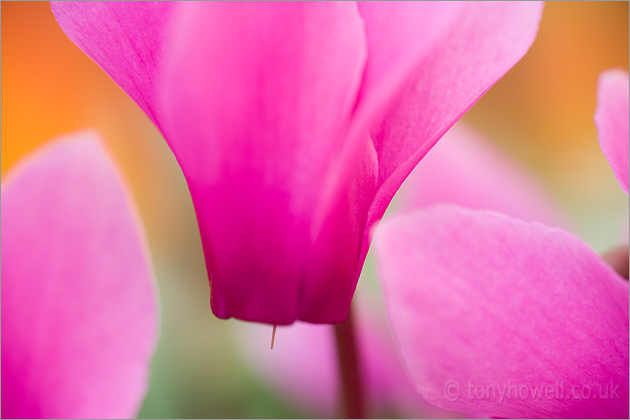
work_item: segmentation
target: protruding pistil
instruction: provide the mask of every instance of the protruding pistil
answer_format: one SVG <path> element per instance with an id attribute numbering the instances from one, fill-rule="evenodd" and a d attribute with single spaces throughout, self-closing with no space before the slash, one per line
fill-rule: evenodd
<path id="1" fill-rule="evenodd" d="M 272 349 L 274 348 L 274 344 L 276 332 L 277 325 L 273 325 L 272 336 L 271 340 L 271 344 L 270 348 Z"/>

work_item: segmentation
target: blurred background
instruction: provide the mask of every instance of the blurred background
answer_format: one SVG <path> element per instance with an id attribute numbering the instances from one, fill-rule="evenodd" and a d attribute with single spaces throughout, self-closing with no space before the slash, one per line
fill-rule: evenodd
<path id="1" fill-rule="evenodd" d="M 153 363 L 151 385 L 139 416 L 156 418 L 185 417 L 300 417 L 321 415 L 286 398 L 263 377 L 256 376 L 244 361 L 234 331 L 239 322 L 217 320 L 210 311 L 207 275 L 193 207 L 182 173 L 160 134 L 132 100 L 95 64 L 67 39 L 56 23 L 47 2 L 1 2 L 1 168 L 2 178 L 24 156 L 57 136 L 86 128 L 97 128 L 127 179 L 144 223 L 158 283 L 162 313 L 161 336 Z M 538 37 L 529 53 L 462 118 L 535 175 L 571 220 L 573 232 L 601 253 L 627 239 L 628 197 L 622 192 L 599 148 L 593 118 L 599 72 L 612 67 L 628 68 L 628 2 L 553 2 L 547 3 Z M 369 256 L 359 285 L 366 288 L 375 283 L 374 264 Z M 260 342 L 260 352 L 267 351 L 268 339 Z M 394 409 L 386 415 L 399 415 Z"/>

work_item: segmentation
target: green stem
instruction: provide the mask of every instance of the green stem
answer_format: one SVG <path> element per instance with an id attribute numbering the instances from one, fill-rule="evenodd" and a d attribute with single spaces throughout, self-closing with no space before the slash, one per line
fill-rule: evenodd
<path id="1" fill-rule="evenodd" d="M 359 369 L 360 363 L 356 335 L 351 306 L 348 316 L 345 321 L 334 326 L 337 347 L 343 398 L 343 417 L 348 418 L 363 419 L 365 414 L 363 386 Z"/>

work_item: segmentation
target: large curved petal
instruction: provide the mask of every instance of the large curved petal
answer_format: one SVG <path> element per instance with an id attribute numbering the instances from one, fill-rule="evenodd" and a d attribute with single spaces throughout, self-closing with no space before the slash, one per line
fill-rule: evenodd
<path id="1" fill-rule="evenodd" d="M 453 206 L 437 206 L 427 211 L 420 211 L 390 219 L 380 225 L 374 240 L 390 318 L 402 358 L 419 392 L 430 401 L 441 407 L 508 418 L 537 417 L 623 418 L 628 416 L 628 284 L 585 244 L 565 231 L 515 220 L 494 212 L 468 210 Z"/>
<path id="2" fill-rule="evenodd" d="M 131 98 L 135 100 L 161 131 L 163 131 L 163 117 L 159 100 L 159 73 L 164 51 L 164 45 L 169 36 L 170 21 L 176 2 L 165 1 L 155 2 L 94 2 L 72 1 L 52 1 L 51 7 L 59 25 L 67 36 L 105 71 Z"/>
<path id="3" fill-rule="evenodd" d="M 150 360 L 157 336 L 155 292 L 145 244 L 138 217 L 120 178 L 95 134 L 86 132 L 60 139 L 31 157 L 12 172 L 2 190 L 1 208 L 2 271 L 2 418 L 129 418 L 135 416 L 146 391 Z"/>
<path id="4" fill-rule="evenodd" d="M 629 111 L 629 81 L 628 72 L 620 69 L 614 69 L 602 73 L 599 80 L 597 104 L 595 115 L 595 122 L 597 126 L 599 137 L 599 142 L 602 150 L 613 170 L 614 174 L 623 190 L 628 194 L 629 186 Z"/>
<path id="5" fill-rule="evenodd" d="M 535 177 L 511 159 L 474 129 L 460 121 L 453 126 L 423 159 L 421 163 L 411 173 L 402 185 L 396 196 L 403 210 L 425 208 L 434 204 L 454 204 L 473 209 L 493 210 L 522 220 L 542 222 L 550 226 L 555 226 L 565 222 L 557 205 Z"/>
<path id="6" fill-rule="evenodd" d="M 197 214 L 212 286 L 211 302 L 214 314 L 222 319 L 232 317 L 278 324 L 289 324 L 298 319 L 314 322 L 341 322 L 345 317 L 354 286 L 347 287 L 338 277 L 353 277 L 357 261 L 339 257 L 338 262 L 315 265 L 308 261 L 333 251 L 316 249 L 311 231 L 311 220 L 321 192 L 322 179 L 336 153 L 343 146 L 346 129 L 363 70 L 365 57 L 365 36 L 355 3 L 244 3 L 212 2 L 183 4 L 174 26 L 176 32 L 166 58 L 164 102 L 168 118 L 167 136 L 187 179 Z M 310 288 L 328 291 L 330 306 L 305 304 L 309 309 L 300 314 L 301 302 L 312 295 Z M 341 254 L 358 254 L 349 245 L 352 234 L 348 222 L 335 245 Z M 309 265 L 324 273 L 313 277 Z M 341 287 L 346 290 L 342 294 L 335 292 Z"/>
<path id="7" fill-rule="evenodd" d="M 464 2 L 459 9 L 459 14 L 444 36 L 418 66 L 411 80 L 389 108 L 383 121 L 371 131 L 378 157 L 379 177 L 378 183 L 380 187 L 370 211 L 370 223 L 379 219 L 402 182 L 420 160 L 449 128 L 500 78 L 526 53 L 535 39 L 542 11 L 542 2 Z"/>

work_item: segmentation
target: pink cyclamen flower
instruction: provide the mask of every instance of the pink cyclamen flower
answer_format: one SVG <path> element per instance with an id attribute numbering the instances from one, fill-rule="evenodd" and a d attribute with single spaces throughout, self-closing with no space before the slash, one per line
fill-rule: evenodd
<path id="1" fill-rule="evenodd" d="M 628 370 L 629 356 L 629 283 L 582 241 L 561 229 L 515 219 L 490 211 L 475 211 L 451 205 L 395 217 L 379 226 L 375 244 L 390 318 L 402 358 L 418 392 L 429 401 L 441 407 L 473 413 L 504 417 L 627 418 L 629 406 Z M 611 72 L 601 78 L 597 117 L 602 147 L 607 155 L 622 186 L 628 171 L 628 157 L 616 151 L 628 148 L 628 77 L 614 88 L 609 85 Z M 605 103 L 612 98 L 615 107 Z"/>
<path id="2" fill-rule="evenodd" d="M 238 2 L 108 3 L 52 2 L 52 9 L 64 33 L 92 58 L 140 105 L 165 136 L 185 175 L 196 210 L 211 284 L 211 302 L 214 315 L 283 325 L 300 320 L 317 323 L 338 323 L 345 319 L 369 245 L 369 228 L 378 221 L 405 177 L 455 121 L 525 54 L 535 37 L 542 10 L 542 3 L 504 2 L 400 2 L 242 3 Z"/>
<path id="3" fill-rule="evenodd" d="M 495 210 L 527 220 L 540 220 L 553 224 L 563 220 L 555 204 L 531 174 L 517 165 L 474 130 L 460 121 L 452 127 L 411 173 L 397 194 L 399 204 L 406 208 L 423 208 L 439 203 L 453 203 L 474 208 Z M 276 389 L 283 398 L 318 417 L 334 417 L 336 412 L 340 390 L 333 327 L 326 325 L 313 325 L 297 322 L 288 328 L 279 328 L 274 351 L 261 353 L 259 344 L 268 340 L 269 330 L 267 326 L 253 323 L 236 323 L 233 328 L 240 344 L 237 348 L 246 362 L 267 386 Z M 463 414 L 441 409 L 426 402 L 415 390 L 398 358 L 393 338 L 387 325 L 387 319 L 380 294 L 370 293 L 370 278 L 361 278 L 353 302 L 358 311 L 355 320 L 357 327 L 360 367 L 369 412 L 378 417 L 397 413 L 406 418 L 451 418 Z"/>
<path id="4" fill-rule="evenodd" d="M 129 418 L 135 416 L 146 391 L 151 357 L 157 336 L 157 319 L 153 276 L 148 262 L 146 246 L 138 217 L 120 177 L 94 133 L 82 132 L 59 140 L 32 155 L 11 172 L 2 186 L 1 211 L 2 268 L 2 319 L 2 418 Z"/>

